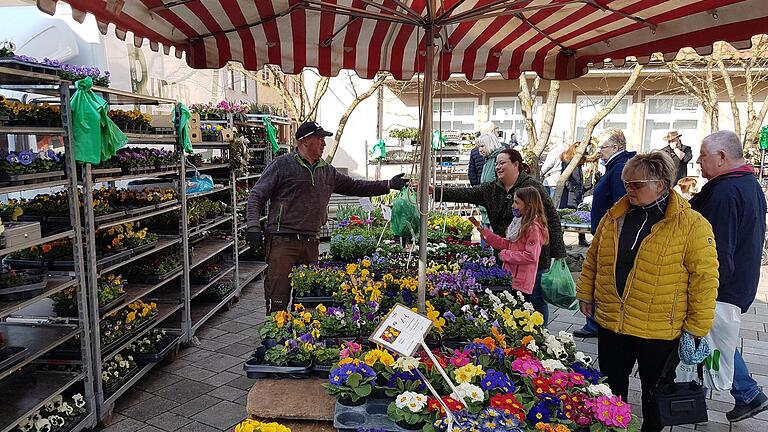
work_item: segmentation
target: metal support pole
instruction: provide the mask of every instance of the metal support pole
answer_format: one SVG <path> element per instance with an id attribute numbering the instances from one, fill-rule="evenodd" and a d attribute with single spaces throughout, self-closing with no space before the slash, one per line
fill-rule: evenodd
<path id="1" fill-rule="evenodd" d="M 435 45 L 434 38 L 434 27 L 430 26 L 425 30 L 426 49 L 424 75 L 424 87 L 422 105 L 421 143 L 422 147 L 420 173 L 418 190 L 420 217 L 419 245 L 418 292 L 417 304 L 419 312 L 426 313 L 426 280 L 427 258 L 427 227 L 429 208 L 429 195 L 428 191 L 430 178 L 432 127 L 432 98 L 434 83 L 433 69 Z"/>
<path id="2" fill-rule="evenodd" d="M 191 311 L 190 267 L 189 233 L 187 185 L 186 182 L 186 155 L 182 147 L 178 144 L 177 148 L 180 153 L 180 160 L 179 183 L 178 191 L 181 203 L 180 233 L 181 239 L 181 251 L 183 270 L 181 281 L 181 299 L 183 306 L 181 316 L 182 340 L 186 343 L 192 342 L 193 336 L 192 332 Z M 177 140 L 181 140 L 177 129 Z M 178 104 L 175 112 L 179 113 Z M 181 126 L 177 120 L 177 125 Z"/>
<path id="3" fill-rule="evenodd" d="M 94 419 L 93 424 L 85 426 L 95 426 L 96 412 L 97 407 L 95 389 L 100 388 L 100 364 L 98 375 L 94 372 L 97 366 L 93 360 L 93 347 L 97 347 L 101 344 L 91 340 L 93 334 L 91 330 L 93 325 L 90 320 L 89 305 L 89 292 L 86 277 L 82 244 L 82 227 L 79 209 L 77 167 L 74 154 L 72 134 L 69 83 L 64 81 L 59 87 L 62 122 L 65 132 L 62 137 L 65 151 L 65 166 L 68 182 L 68 199 L 70 218 L 73 229 L 72 243 L 73 248 L 74 275 L 77 282 L 76 294 L 77 292 L 78 320 L 81 330 L 80 339 L 83 367 L 85 372 L 84 389 L 87 405 L 90 409 Z M 96 326 L 98 329 L 98 313 L 96 319 Z"/>

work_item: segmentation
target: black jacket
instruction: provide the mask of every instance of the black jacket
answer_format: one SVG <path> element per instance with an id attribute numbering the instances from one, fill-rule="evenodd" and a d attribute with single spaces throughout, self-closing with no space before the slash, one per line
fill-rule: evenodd
<path id="1" fill-rule="evenodd" d="M 623 151 L 614 156 L 607 164 L 605 173 L 596 184 L 593 193 L 593 198 L 591 210 L 591 228 L 592 234 L 594 234 L 601 219 L 607 212 L 618 200 L 624 196 L 626 192 L 621 176 L 624 166 L 629 159 L 636 155 L 636 152 Z"/>
<path id="2" fill-rule="evenodd" d="M 583 199 L 584 191 L 583 172 L 581 166 L 577 166 L 566 181 L 564 190 L 558 208 L 565 209 L 565 208 L 576 209 Z M 569 162 L 562 162 L 561 172 L 565 170 Z"/>
<path id="3" fill-rule="evenodd" d="M 675 181 L 676 182 L 682 178 L 687 176 L 687 165 L 692 159 L 692 151 L 691 147 L 682 144 L 682 151 L 684 152 L 684 156 L 681 160 L 671 147 L 668 145 L 661 150 L 665 152 L 672 158 L 674 163 L 677 168 L 677 173 Z"/>
<path id="4" fill-rule="evenodd" d="M 719 286 L 717 300 L 739 306 L 743 313 L 747 312 L 756 295 L 760 274 L 760 264 L 766 229 L 766 200 L 761 188 L 748 165 L 741 169 L 715 178 L 706 183 L 700 192 L 690 200 L 691 207 L 702 214 L 711 224 L 714 232 L 719 264 Z"/>
<path id="5" fill-rule="evenodd" d="M 498 235 L 505 237 L 507 228 L 513 219 L 512 210 L 513 197 L 516 190 L 522 187 L 531 186 L 537 189 L 542 198 L 546 214 L 550 240 L 550 244 L 543 247 L 541 253 L 539 261 L 539 269 L 548 269 L 550 265 L 549 258 L 566 258 L 566 251 L 559 216 L 544 186 L 527 174 L 521 173 L 514 186 L 507 192 L 499 181 L 484 183 L 478 186 L 466 188 L 450 188 L 436 189 L 434 193 L 436 201 L 459 202 L 484 206 L 487 210 L 492 229 Z"/>
<path id="6" fill-rule="evenodd" d="M 486 160 L 480 153 L 477 146 L 471 150 L 470 155 L 470 160 L 468 164 L 468 176 L 470 185 L 474 186 L 479 185 L 484 164 Z"/>

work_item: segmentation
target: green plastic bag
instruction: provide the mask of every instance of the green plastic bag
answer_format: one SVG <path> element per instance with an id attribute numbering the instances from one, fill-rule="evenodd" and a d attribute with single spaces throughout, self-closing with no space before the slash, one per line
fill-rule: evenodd
<path id="1" fill-rule="evenodd" d="M 184 152 L 189 154 L 193 154 L 193 150 L 190 137 L 189 130 L 190 129 L 189 122 L 191 114 L 188 108 L 183 103 L 179 103 L 171 110 L 171 114 L 174 124 L 176 119 L 175 109 L 179 109 L 180 113 L 179 118 L 180 127 L 176 124 L 177 133 L 179 134 Z"/>
<path id="2" fill-rule="evenodd" d="M 383 139 L 377 142 L 373 147 L 370 152 L 371 156 L 375 159 L 386 159 L 386 145 Z"/>
<path id="3" fill-rule="evenodd" d="M 114 123 L 108 116 L 108 106 L 107 101 L 92 91 L 93 83 L 91 76 L 75 82 L 76 90 L 71 99 L 73 144 L 75 159 L 80 162 L 97 164 L 110 158 L 127 143 L 127 137 Z"/>
<path id="4" fill-rule="evenodd" d="M 416 193 L 412 188 L 406 187 L 401 190 L 393 200 L 392 215 L 390 225 L 393 235 L 403 237 L 409 237 L 419 233 L 420 217 L 417 205 Z"/>
<path id="5" fill-rule="evenodd" d="M 566 309 L 575 310 L 578 306 L 578 302 L 576 298 L 576 286 L 565 259 L 555 259 L 550 269 L 542 274 L 541 283 L 542 290 L 545 301 L 555 306 Z"/>
<path id="6" fill-rule="evenodd" d="M 273 153 L 277 153 L 279 149 L 279 146 L 276 139 L 277 131 L 275 127 L 273 126 L 269 117 L 264 117 L 263 120 L 264 126 L 265 124 L 266 133 L 268 140 L 271 144 L 272 149 Z"/>

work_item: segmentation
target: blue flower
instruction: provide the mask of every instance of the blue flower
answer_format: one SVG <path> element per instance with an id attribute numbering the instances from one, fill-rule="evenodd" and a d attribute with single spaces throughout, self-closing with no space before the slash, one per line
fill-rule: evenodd
<path id="1" fill-rule="evenodd" d="M 534 405 L 530 410 L 527 417 L 531 424 L 535 424 L 541 422 L 549 422 L 551 414 L 547 408 L 545 403 L 541 402 Z"/>
<path id="2" fill-rule="evenodd" d="M 11 164 L 15 164 L 20 162 L 19 157 L 14 153 L 9 153 L 5 158 L 7 162 Z"/>
<path id="3" fill-rule="evenodd" d="M 456 316 L 450 311 L 446 311 L 443 315 L 445 319 L 447 319 L 452 322 L 455 322 L 456 320 Z"/>
<path id="4" fill-rule="evenodd" d="M 587 381 L 593 384 L 598 384 L 600 379 L 602 375 L 599 370 L 589 367 L 585 366 L 580 362 L 576 362 L 571 365 L 571 369 L 578 373 L 582 374 Z"/>
<path id="5" fill-rule="evenodd" d="M 27 151 L 23 151 L 19 153 L 19 160 L 21 164 L 26 166 L 31 164 L 36 158 L 35 154 L 31 152 Z"/>
<path id="6" fill-rule="evenodd" d="M 397 388 L 397 382 L 398 378 L 402 380 L 406 385 L 410 382 L 418 382 L 418 387 L 417 385 L 416 391 L 420 391 L 425 389 L 426 387 L 423 381 L 419 375 L 412 371 L 396 371 L 390 378 L 387 382 L 386 386 L 389 388 Z"/>
<path id="7" fill-rule="evenodd" d="M 49 149 L 46 153 L 47 158 L 54 161 L 58 163 L 61 160 L 58 154 L 53 150 L 51 150 Z"/>
<path id="8" fill-rule="evenodd" d="M 514 384 L 506 374 L 489 368 L 480 383 L 480 387 L 484 390 L 488 391 L 498 389 L 505 393 L 512 393 L 516 389 Z"/>

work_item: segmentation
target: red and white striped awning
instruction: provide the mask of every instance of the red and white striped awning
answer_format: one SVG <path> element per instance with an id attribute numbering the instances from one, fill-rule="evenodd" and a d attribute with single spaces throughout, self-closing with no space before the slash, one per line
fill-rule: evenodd
<path id="1" fill-rule="evenodd" d="M 642 63 L 655 51 L 673 57 L 681 47 L 691 47 L 702 53 L 708 52 L 713 42 L 724 40 L 739 48 L 748 48 L 750 37 L 768 30 L 768 0 L 444 0 L 440 1 L 412 0 L 66 0 L 75 11 L 75 18 L 93 13 L 105 33 L 109 22 L 115 24 L 120 38 L 132 31 L 137 45 L 147 38 L 156 50 L 161 43 L 167 54 L 173 46 L 179 56 L 185 51 L 188 64 L 195 68 L 221 68 L 229 61 L 241 62 L 246 69 L 257 69 L 266 64 L 278 64 L 285 73 L 297 73 L 306 67 L 315 67 L 323 76 L 334 76 L 342 69 L 352 69 L 361 77 L 370 78 L 380 71 L 389 71 L 397 79 L 407 79 L 424 70 L 424 32 L 431 22 L 440 38 L 436 63 L 437 79 L 443 80 L 456 73 L 478 80 L 489 73 L 498 72 L 506 78 L 515 78 L 523 71 L 534 71 L 544 78 L 569 79 L 585 74 L 588 63 L 601 65 L 606 58 L 621 64 L 627 56 L 637 57 Z M 56 0 L 38 0 L 38 8 L 49 13 L 55 12 Z"/>

